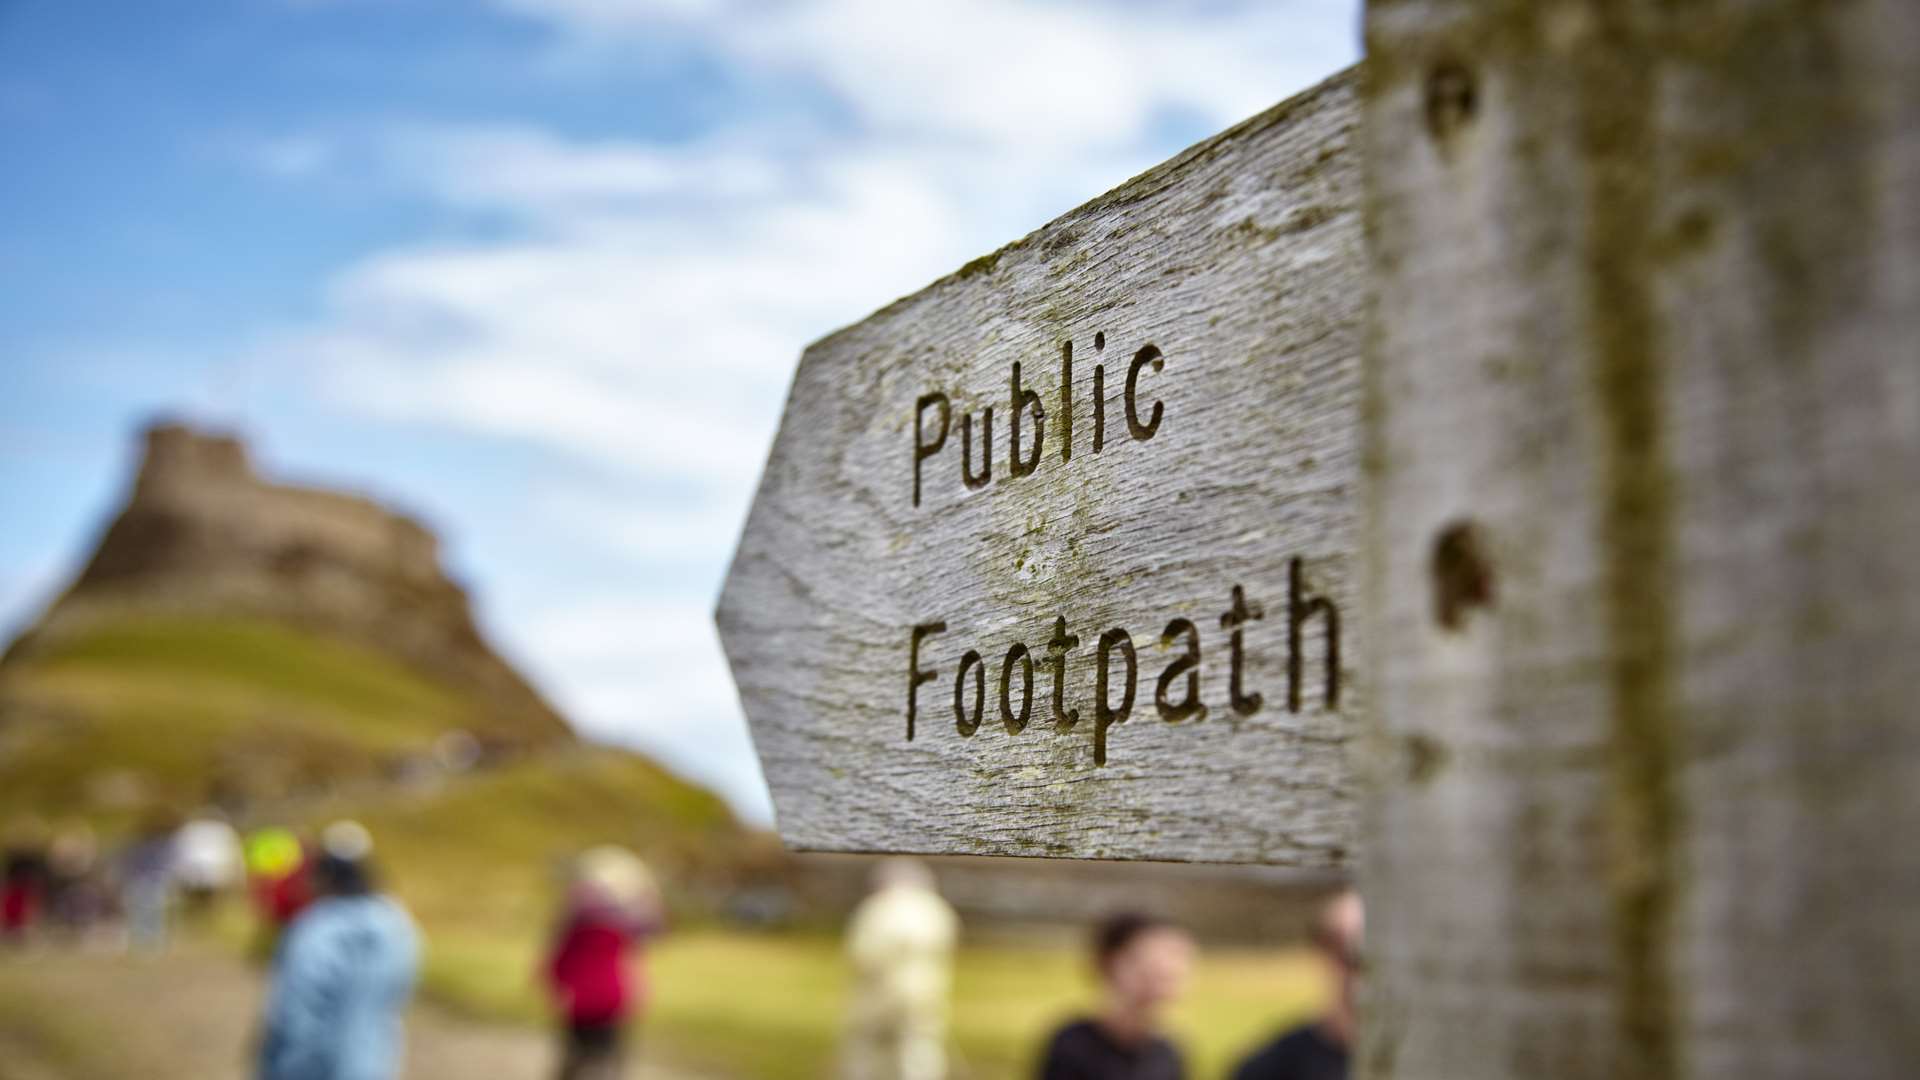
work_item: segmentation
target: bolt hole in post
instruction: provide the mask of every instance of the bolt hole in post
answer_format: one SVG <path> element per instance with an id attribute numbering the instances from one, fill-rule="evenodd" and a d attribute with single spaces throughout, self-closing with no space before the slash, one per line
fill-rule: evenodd
<path id="1" fill-rule="evenodd" d="M 1435 538 L 1430 559 L 1435 617 L 1441 628 L 1451 632 L 1461 631 L 1471 608 L 1492 606 L 1495 596 L 1494 574 L 1482 531 L 1472 522 L 1458 521 L 1444 528 Z"/>
<path id="2" fill-rule="evenodd" d="M 1447 60 L 1436 65 L 1426 81 L 1425 110 L 1428 129 L 1434 139 L 1444 141 L 1465 127 L 1477 110 L 1478 91 L 1472 74 L 1467 67 L 1457 61 Z"/>

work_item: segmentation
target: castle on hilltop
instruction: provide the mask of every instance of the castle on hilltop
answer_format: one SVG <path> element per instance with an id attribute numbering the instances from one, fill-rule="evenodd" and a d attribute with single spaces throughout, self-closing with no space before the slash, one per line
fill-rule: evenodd
<path id="1" fill-rule="evenodd" d="M 12 651 L 31 650 L 109 619 L 139 613 L 265 617 L 314 630 L 382 652 L 469 696 L 530 742 L 567 738 L 568 726 L 539 693 L 486 644 L 473 618 L 468 596 L 440 566 L 437 538 L 423 525 L 362 496 L 270 483 L 255 472 L 244 444 L 236 437 L 163 422 L 145 432 L 145 453 L 125 505 L 106 531 L 78 579 Z"/>

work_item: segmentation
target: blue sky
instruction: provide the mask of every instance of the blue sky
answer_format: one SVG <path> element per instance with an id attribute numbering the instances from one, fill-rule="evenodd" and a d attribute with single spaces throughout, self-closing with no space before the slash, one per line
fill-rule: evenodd
<path id="1" fill-rule="evenodd" d="M 750 818 L 768 819 L 766 797 L 708 617 L 800 348 L 1356 59 L 1358 0 L 378 0 L 0 0 L 0 510 L 0 620 L 16 629 L 60 588 L 119 498 L 140 425 L 161 414 L 239 430 L 274 476 L 367 491 L 435 526 L 494 639 L 590 734 L 635 745 L 721 790 Z"/>

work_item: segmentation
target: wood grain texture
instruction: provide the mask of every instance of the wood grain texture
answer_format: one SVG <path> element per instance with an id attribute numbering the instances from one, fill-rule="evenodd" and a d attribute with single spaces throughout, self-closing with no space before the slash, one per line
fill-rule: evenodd
<path id="1" fill-rule="evenodd" d="M 806 351 L 716 615 L 784 836 L 794 848 L 1343 865 L 1354 830 L 1346 741 L 1361 700 L 1349 672 L 1361 649 L 1356 611 L 1358 322 L 1364 299 L 1352 71 L 1211 140 Z M 1096 654 L 1113 629 L 1130 636 L 1139 672 L 1130 717 L 1107 726 L 1104 764 L 1096 763 Z M 1201 719 L 1164 720 L 1155 703 L 1159 680 L 1189 638 L 1162 639 L 1172 620 L 1188 619 L 1199 639 Z M 1045 411 L 1043 450 L 1031 475 L 1011 476 L 1012 366 Z M 998 679 L 1008 648 L 1024 642 L 1035 662 L 1032 716 L 1017 735 L 1003 725 Z M 957 670 L 968 649 L 985 658 L 980 728 L 965 736 L 953 704 Z M 1079 644 L 1067 654 L 1064 702 L 1080 716 L 1070 731 L 1055 730 L 1048 645 L 1060 617 Z M 962 482 L 963 415 L 971 413 L 974 472 L 980 471 L 982 411 L 992 406 L 992 481 L 976 489 Z M 1243 590 L 1241 703 L 1261 695 L 1250 715 L 1233 710 L 1228 615 L 1236 585 Z M 939 409 L 918 402 L 935 391 L 950 399 L 950 429 L 942 449 L 922 462 L 920 506 L 913 505 L 916 444 L 933 445 Z M 923 639 L 914 738 L 906 738 L 912 627 L 937 622 L 946 630 Z M 1338 614 L 1338 704 L 1325 701 L 1329 604 Z M 1073 345 L 1072 458 L 1064 461 L 1063 346 Z M 1127 374 L 1150 345 L 1160 356 L 1139 361 L 1134 434 L 1125 415 Z M 1095 365 L 1104 368 L 1104 445 L 1095 453 Z M 1123 701 L 1124 650 L 1109 648 L 1111 705 Z M 1301 702 L 1289 709 L 1289 659 L 1297 653 Z M 1020 457 L 1032 455 L 1034 412 L 1026 408 Z M 1023 680 L 1016 657 L 1008 696 L 1018 714 Z M 1295 595 L 1302 607 L 1298 650 L 1289 645 Z M 1185 701 L 1185 675 L 1177 676 L 1167 698 Z"/>
<path id="2" fill-rule="evenodd" d="M 1371 973 L 1364 1075 L 1379 1078 L 1908 1077 L 1920 1064 L 1920 799 L 1920 232 L 1920 7 L 1901 0 L 1828 5 L 1375 1 L 1368 12 L 1367 209 L 1376 308 L 1368 339 L 1367 597 L 1370 772 L 1362 883 L 1369 897 Z"/>

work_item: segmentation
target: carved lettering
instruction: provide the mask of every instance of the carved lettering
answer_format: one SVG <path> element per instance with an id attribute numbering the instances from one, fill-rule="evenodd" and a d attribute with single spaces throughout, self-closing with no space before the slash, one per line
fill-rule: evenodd
<path id="1" fill-rule="evenodd" d="M 1303 558 L 1289 559 L 1286 657 L 1288 711 L 1297 712 L 1304 708 L 1307 634 L 1317 621 L 1323 633 L 1324 670 L 1319 697 L 1327 710 L 1337 709 L 1340 701 L 1340 613 L 1332 598 L 1310 592 Z M 1130 718 L 1139 688 L 1139 659 L 1133 638 L 1125 627 L 1112 627 L 1101 633 L 1093 660 L 1093 763 L 1107 765 L 1113 728 Z M 1199 627 L 1188 618 L 1173 618 L 1158 637 L 1162 647 L 1176 649 L 1154 683 L 1153 703 L 1160 718 L 1170 724 L 1205 720 L 1210 710 L 1202 699 L 1203 650 Z M 1250 653 L 1247 630 L 1265 617 L 1262 605 L 1248 599 L 1246 589 L 1238 583 L 1230 587 L 1231 603 L 1219 622 L 1228 633 L 1227 707 L 1244 719 L 1258 714 L 1264 705 L 1263 696 L 1246 685 Z M 998 701 L 1001 724 L 1009 736 L 1021 736 L 1031 729 L 1037 661 L 1026 642 L 1016 641 L 1005 647 L 998 673 Z M 988 668 L 981 649 L 967 648 L 958 657 L 953 690 L 954 725 L 960 738 L 973 738 L 986 719 Z M 1062 614 L 1054 619 L 1044 661 L 1052 671 L 1051 706 L 1054 733 L 1066 734 L 1076 730 L 1081 710 L 1069 707 L 1068 655 L 1081 643 Z M 923 648 L 932 637 L 948 632 L 946 620 L 919 623 L 911 628 L 908 661 L 907 739 L 917 735 L 917 689 L 939 677 L 939 665 L 923 667 Z M 1017 704 L 1013 686 L 1017 674 L 1020 686 Z"/>
<path id="2" fill-rule="evenodd" d="M 1046 446 L 1048 410 L 1039 391 L 1029 381 L 1034 366 L 1016 359 L 1010 366 L 1006 407 L 1001 413 L 1007 424 L 1005 471 L 1000 474 L 1001 483 L 1029 477 L 1047 465 Z M 917 398 L 913 428 L 912 467 L 912 505 L 921 507 L 927 487 L 925 463 L 939 456 L 949 439 L 955 410 L 952 398 L 944 391 L 930 391 Z M 1144 369 L 1162 373 L 1167 359 L 1159 346 L 1148 343 L 1136 351 L 1126 370 L 1120 404 L 1132 441 L 1151 441 L 1166 418 L 1165 404 L 1158 398 L 1146 402 L 1140 383 Z M 994 476 L 995 407 L 960 413 L 960 481 L 966 491 L 986 488 Z M 1060 345 L 1057 405 L 1054 414 L 1060 466 L 1069 467 L 1073 457 L 1078 387 L 1074 375 L 1074 341 L 1065 339 Z M 1090 389 L 1093 409 L 1092 451 L 1104 453 L 1107 439 L 1107 371 L 1104 363 L 1094 364 Z M 1107 342 L 1104 330 L 1094 334 L 1093 347 L 1096 358 L 1104 353 Z M 979 452 L 975 453 L 977 419 Z"/>
<path id="3" fill-rule="evenodd" d="M 992 475 L 992 435 L 993 407 L 988 406 L 983 410 L 982 429 L 982 462 L 980 471 L 976 474 L 972 466 L 972 430 L 973 414 L 969 411 L 962 416 L 962 452 L 961 459 L 963 484 L 970 489 L 982 488 L 990 482 Z"/>
<path id="4" fill-rule="evenodd" d="M 1325 625 L 1323 699 L 1326 709 L 1337 709 L 1339 697 L 1340 620 L 1338 612 L 1331 600 L 1323 596 L 1307 597 L 1303 580 L 1304 572 L 1301 558 L 1295 556 L 1290 562 L 1289 575 L 1288 705 L 1289 711 L 1297 713 L 1301 707 L 1304 658 L 1303 627 L 1307 620 L 1317 615 L 1323 616 Z"/>
<path id="5" fill-rule="evenodd" d="M 1093 449 L 1097 454 L 1103 450 L 1104 442 L 1105 410 L 1105 391 L 1104 366 L 1096 363 L 1093 384 L 1093 395 L 1095 414 L 1095 423 L 1093 443 Z M 1095 338 L 1095 353 L 1103 352 L 1106 342 L 1104 332 L 1098 332 Z"/>
<path id="6" fill-rule="evenodd" d="M 907 740 L 911 742 L 915 735 L 917 704 L 917 690 L 920 686 L 937 678 L 937 671 L 920 669 L 919 662 L 921 644 L 926 637 L 946 632 L 947 625 L 943 620 L 915 625 L 910 636 L 909 685 L 907 707 Z"/>
<path id="7" fill-rule="evenodd" d="M 1000 700 L 1003 724 L 1009 734 L 1017 735 L 1026 729 L 1031 713 L 1033 697 L 1034 665 L 1027 646 L 1023 643 L 1016 643 L 1010 647 L 1003 660 L 1000 675 Z M 1022 705 L 1017 717 L 1012 709 L 1010 694 L 1010 679 L 1013 666 L 1017 660 L 1022 666 Z"/>
<path id="8" fill-rule="evenodd" d="M 957 732 L 963 737 L 969 737 L 976 733 L 980 725 L 985 702 L 985 682 L 984 665 L 980 653 L 970 649 L 962 657 L 955 677 L 953 701 Z M 974 677 L 974 703 L 970 717 L 965 705 L 966 676 L 971 669 Z"/>
<path id="9" fill-rule="evenodd" d="M 1220 617 L 1221 626 L 1230 631 L 1229 687 L 1231 710 L 1242 716 L 1252 716 L 1263 706 L 1263 696 L 1257 692 L 1243 692 L 1244 651 L 1243 644 L 1243 625 L 1263 618 L 1264 612 L 1260 605 L 1247 603 L 1242 586 L 1234 585 L 1231 592 L 1232 602 L 1229 610 Z"/>
<path id="10" fill-rule="evenodd" d="M 1134 700 L 1137 682 L 1137 658 L 1132 640 L 1125 630 L 1114 627 L 1103 634 L 1099 643 L 1096 673 L 1096 713 L 1094 758 L 1096 766 L 1105 766 L 1107 759 L 1107 732 L 1113 724 L 1124 722 L 1130 714 Z M 1117 650 L 1125 661 L 1125 688 L 1121 703 L 1117 708 L 1110 705 L 1109 686 L 1111 675 L 1111 654 Z"/>
<path id="11" fill-rule="evenodd" d="M 1038 393 L 1030 389 L 1023 389 L 1020 362 L 1012 363 L 1010 427 L 1009 478 L 1020 478 L 1031 474 L 1039 467 L 1044 439 L 1045 415 Z M 1023 460 L 1021 454 L 1021 419 L 1030 411 L 1034 422 L 1031 454 Z"/>
<path id="12" fill-rule="evenodd" d="M 1066 672 L 1066 654 L 1080 643 L 1078 637 L 1067 633 L 1065 617 L 1061 616 L 1056 621 L 1054 631 L 1048 643 L 1049 661 L 1053 668 L 1052 705 L 1056 731 L 1066 731 L 1076 725 L 1079 718 L 1078 711 L 1066 709 L 1064 703 Z"/>
<path id="13" fill-rule="evenodd" d="M 1103 451 L 1105 439 L 1105 370 L 1103 365 L 1096 364 L 1094 370 L 1093 387 L 1094 421 L 1093 449 L 1096 454 Z"/>
<path id="14" fill-rule="evenodd" d="M 1188 719 L 1203 720 L 1207 710 L 1200 700 L 1200 642 L 1197 627 L 1188 619 L 1180 618 L 1170 622 L 1161 636 L 1162 644 L 1170 646 L 1183 636 L 1186 640 L 1186 650 L 1167 665 L 1157 682 L 1155 700 L 1157 709 L 1162 719 L 1170 723 L 1176 723 Z M 1185 695 L 1182 701 L 1174 702 L 1169 699 L 1169 689 L 1183 674 L 1186 678 Z"/>
<path id="15" fill-rule="evenodd" d="M 918 507 L 921 501 L 922 481 L 922 462 L 935 454 L 944 446 L 950 425 L 951 409 L 946 395 L 936 392 L 920 396 L 916 405 L 914 453 L 913 458 L 913 506 Z M 939 408 L 939 429 L 931 444 L 927 442 L 923 423 L 926 410 L 934 404 Z"/>
<path id="16" fill-rule="evenodd" d="M 1059 414 L 1059 423 L 1062 464 L 1069 463 L 1071 459 L 1073 436 L 1073 378 L 1072 370 L 1073 354 L 1073 342 L 1068 340 L 1062 345 Z"/>
<path id="17" fill-rule="evenodd" d="M 1152 438 L 1157 431 L 1163 417 L 1163 405 L 1158 399 L 1153 404 L 1150 420 L 1144 423 L 1138 418 L 1136 397 L 1138 376 L 1141 368 L 1150 363 L 1156 373 L 1164 368 L 1164 357 L 1156 346 L 1149 344 L 1137 352 L 1129 368 L 1125 386 L 1124 400 L 1126 416 L 1130 434 L 1135 440 L 1144 441 Z"/>

